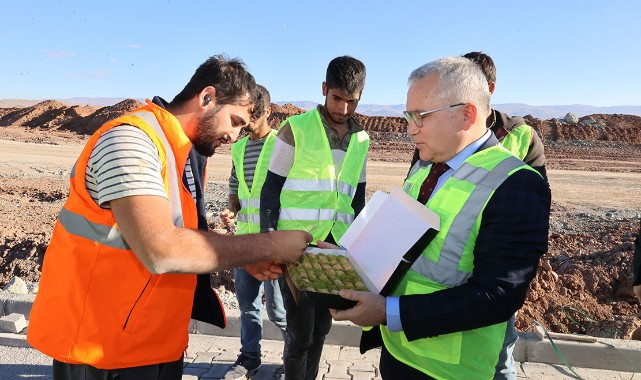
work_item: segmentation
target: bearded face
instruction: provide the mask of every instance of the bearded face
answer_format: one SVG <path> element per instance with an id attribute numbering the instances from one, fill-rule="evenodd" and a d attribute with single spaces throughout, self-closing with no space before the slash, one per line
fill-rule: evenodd
<path id="1" fill-rule="evenodd" d="M 206 111 L 198 120 L 196 126 L 194 135 L 191 139 L 192 144 L 198 153 L 204 156 L 211 157 L 214 153 L 216 148 L 224 143 L 220 140 L 228 140 L 225 136 L 227 132 L 218 119 L 219 114 L 223 107 L 217 104 L 216 106 Z"/>

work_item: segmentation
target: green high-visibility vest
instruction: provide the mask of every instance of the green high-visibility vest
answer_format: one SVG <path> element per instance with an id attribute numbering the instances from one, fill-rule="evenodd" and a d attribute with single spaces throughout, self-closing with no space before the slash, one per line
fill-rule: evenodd
<path id="1" fill-rule="evenodd" d="M 244 159 L 246 147 L 249 135 L 233 144 L 231 150 L 232 158 L 238 181 L 238 196 L 240 203 L 240 208 L 237 214 L 237 229 L 236 234 L 260 233 L 260 201 L 261 191 L 267 175 L 269 164 L 273 151 L 277 133 L 275 130 L 271 130 L 269 134 L 265 137 L 265 141 L 256 164 L 251 190 L 248 186 L 245 180 L 244 169 Z"/>
<path id="2" fill-rule="evenodd" d="M 428 294 L 465 283 L 471 275 L 474 267 L 474 248 L 479 230 L 483 211 L 495 191 L 510 175 L 519 170 L 534 170 L 515 157 L 502 146 L 498 145 L 473 154 L 464 162 L 429 200 L 426 206 L 440 215 L 440 231 L 415 262 L 393 292 L 392 296 L 419 294 Z M 403 332 L 391 332 L 384 326 L 380 327 L 386 349 L 398 360 L 433 377 L 440 379 L 491 379 L 494 375 L 495 368 L 505 335 L 506 322 L 471 330 L 456 332 L 409 342 Z M 413 168 L 404 186 L 404 190 L 414 198 L 418 197 L 421 185 L 428 175 L 431 166 L 421 166 L 420 160 Z"/>
<path id="3" fill-rule="evenodd" d="M 533 130 L 531 126 L 523 124 L 514 129 L 510 132 L 502 139 L 500 141 L 501 144 L 518 158 L 522 160 L 525 158 L 528 152 L 532 137 Z"/>
<path id="4" fill-rule="evenodd" d="M 306 230 L 312 226 L 316 226 L 312 232 L 313 241 L 324 240 L 331 233 L 337 242 L 354 220 L 354 211 L 351 205 L 365 162 L 369 146 L 369 135 L 363 130 L 352 135 L 341 169 L 337 172 L 333 159 L 327 136 L 318 110 L 314 109 L 302 114 L 287 118 L 295 140 L 295 157 L 293 165 L 283 186 L 280 198 L 280 211 L 278 225 L 278 230 Z"/>

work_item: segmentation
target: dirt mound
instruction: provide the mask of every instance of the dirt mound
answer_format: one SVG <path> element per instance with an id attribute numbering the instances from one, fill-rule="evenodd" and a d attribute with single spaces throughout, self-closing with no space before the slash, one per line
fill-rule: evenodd
<path id="1" fill-rule="evenodd" d="M 606 114 L 595 114 L 581 118 L 578 123 L 569 124 L 559 119 L 540 120 L 529 115 L 525 117 L 526 122 L 534 128 L 540 135 L 544 141 L 590 140 L 591 141 L 618 141 L 632 143 L 641 143 L 641 117 L 632 115 Z M 595 121 L 591 124 L 589 120 Z"/>
<path id="2" fill-rule="evenodd" d="M 6 113 L 0 120 L 0 126 L 14 126 L 35 127 L 47 128 L 58 120 L 60 114 L 64 113 L 69 107 L 60 102 L 52 100 L 47 100 L 30 107 L 24 108 L 16 108 L 11 112 Z"/>
<path id="3" fill-rule="evenodd" d="M 20 108 L 0 109 L 0 126 L 11 127 L 21 127 L 35 129 L 68 131 L 80 135 L 90 135 L 99 127 L 106 122 L 142 105 L 142 103 L 132 99 L 127 99 L 112 106 L 105 107 L 79 106 L 69 106 L 57 101 L 47 100 L 30 107 Z"/>
<path id="4" fill-rule="evenodd" d="M 269 120 L 270 123 L 273 128 L 278 128 L 283 121 L 288 117 L 294 115 L 300 114 L 305 112 L 305 110 L 299 107 L 295 106 L 291 104 L 286 104 L 282 106 L 275 104 L 271 104 L 272 111 Z"/>
<path id="5" fill-rule="evenodd" d="M 60 126 L 60 130 L 64 130 L 83 135 L 91 135 L 101 126 L 108 121 L 116 118 L 134 109 L 141 107 L 144 104 L 134 99 L 126 99 L 112 106 L 103 107 L 91 114 L 84 117 L 70 120 Z"/>
<path id="6" fill-rule="evenodd" d="M 516 325 L 519 330 L 526 330 L 533 319 L 541 322 L 553 331 L 586 334 L 595 336 L 615 338 L 630 338 L 632 334 L 641 324 L 638 317 L 639 305 L 632 291 L 631 267 L 633 252 L 633 242 L 638 232 L 638 219 L 622 217 L 615 212 L 605 216 L 590 212 L 580 212 L 552 203 L 549 251 L 544 257 L 536 277 L 532 283 L 524 306 L 517 316 Z"/>

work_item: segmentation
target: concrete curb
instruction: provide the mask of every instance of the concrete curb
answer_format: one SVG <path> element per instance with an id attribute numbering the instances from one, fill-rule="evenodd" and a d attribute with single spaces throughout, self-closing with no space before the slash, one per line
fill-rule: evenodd
<path id="1" fill-rule="evenodd" d="M 0 345 L 4 346 L 21 347 L 31 347 L 29 343 L 27 342 L 25 334 L 16 334 L 12 333 L 0 332 Z"/>
<path id="2" fill-rule="evenodd" d="M 553 340 L 560 353 L 571 366 L 575 367 L 634 372 L 639 370 L 635 363 L 641 363 L 641 341 L 603 338 L 598 338 L 596 343 L 577 342 L 564 340 Z M 514 359 L 518 362 L 531 362 L 558 365 L 564 365 L 549 340 L 541 340 L 532 332 L 521 332 L 514 352 Z"/>
<path id="3" fill-rule="evenodd" d="M 635 372 L 639 371 L 633 363 L 641 363 L 641 341 L 601 338 L 595 343 L 578 342 L 565 340 L 554 340 L 554 344 L 565 359 L 573 367 Z M 564 365 L 551 343 L 547 340 L 540 340 L 533 332 L 519 332 L 519 337 L 513 354 L 515 361 L 522 363 L 528 362 L 555 365 Z M 227 310 L 227 327 L 223 329 L 198 321 L 192 320 L 189 329 L 190 334 L 211 336 L 240 337 L 240 312 L 236 310 Z M 348 322 L 334 322 L 332 328 L 326 339 L 327 344 L 358 347 L 361 333 L 360 327 Z M 5 294 L 0 296 L 0 302 L 2 306 L 2 314 L 6 315 L 15 312 L 23 314 L 28 319 L 33 297 L 21 296 L 8 300 Z M 0 332 L 0 345 L 19 347 L 31 347 L 26 340 L 26 329 L 18 334 Z M 282 341 L 281 331 L 265 316 L 263 320 L 263 339 Z"/>

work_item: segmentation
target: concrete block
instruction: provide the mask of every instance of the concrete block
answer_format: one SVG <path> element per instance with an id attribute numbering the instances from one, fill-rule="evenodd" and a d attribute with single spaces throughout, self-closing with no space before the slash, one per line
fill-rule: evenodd
<path id="1" fill-rule="evenodd" d="M 325 376 L 325 378 L 331 378 L 342 379 L 344 378 L 351 379 L 351 377 L 348 373 L 348 369 L 352 364 L 351 362 L 338 360 L 327 360 L 329 367 L 329 372 Z"/>
<path id="2" fill-rule="evenodd" d="M 24 280 L 23 281 L 20 277 L 14 276 L 7 284 L 3 289 L 6 292 L 18 294 L 28 294 L 29 290 L 27 285 Z"/>
<path id="3" fill-rule="evenodd" d="M 3 331 L 14 333 L 18 333 L 22 331 L 26 326 L 27 328 L 27 323 L 24 315 L 16 313 L 11 314 L 6 316 L 0 317 L 0 329 L 5 330 Z"/>
<path id="4" fill-rule="evenodd" d="M 195 359 L 191 362 L 190 367 L 194 367 L 209 368 L 214 358 L 218 356 L 220 354 L 213 352 L 198 352 Z"/>
<path id="5" fill-rule="evenodd" d="M 26 319 L 29 319 L 30 314 L 35 296 L 36 295 L 21 295 L 18 297 L 13 297 L 6 300 L 4 309 L 4 313 L 7 315 L 14 313 L 16 313 L 24 315 Z"/>

